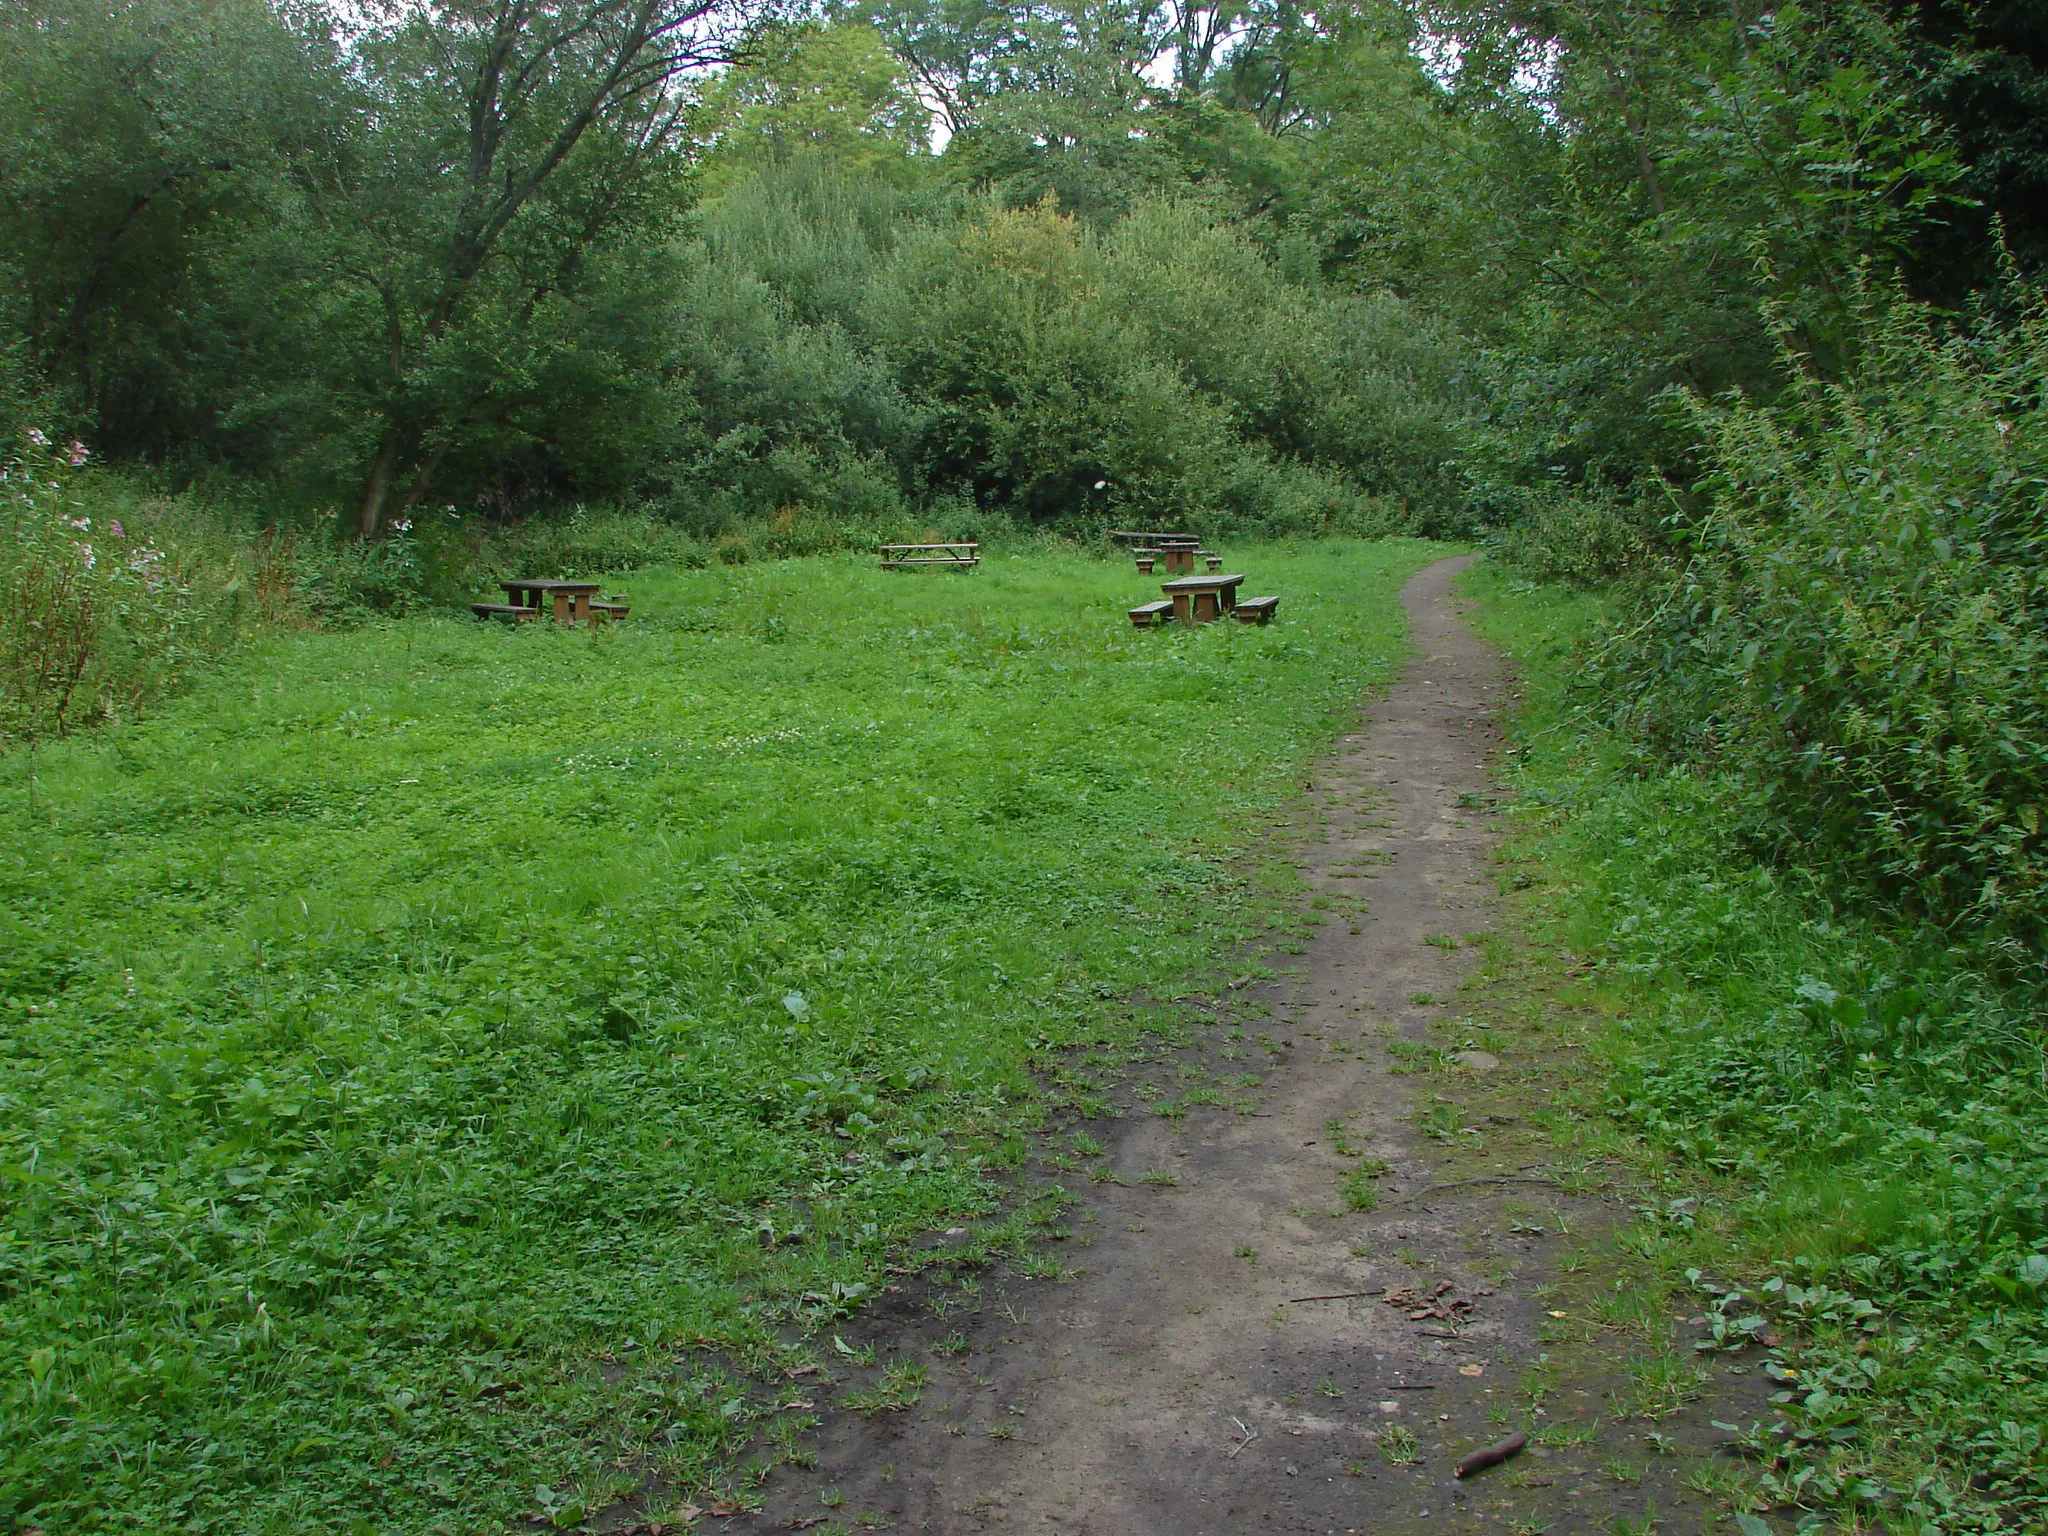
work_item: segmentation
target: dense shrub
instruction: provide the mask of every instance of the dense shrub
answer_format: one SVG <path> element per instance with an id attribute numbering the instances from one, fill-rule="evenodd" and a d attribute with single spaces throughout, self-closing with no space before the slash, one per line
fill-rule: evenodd
<path id="1" fill-rule="evenodd" d="M 1655 541 L 1638 496 L 1597 485 L 1583 488 L 1543 488 L 1516 491 L 1498 511 L 1506 514 L 1486 535 L 1488 549 L 1538 579 L 1588 587 L 1619 580 L 1641 567 Z"/>
<path id="2" fill-rule="evenodd" d="M 0 470 L 0 740 L 62 736 L 83 725 L 128 715 L 173 681 L 181 668 L 225 643 L 247 590 L 193 552 L 163 546 L 148 523 L 80 471 L 87 459 L 81 444 L 58 449 L 32 428 L 26 451 Z"/>
<path id="3" fill-rule="evenodd" d="M 2039 395 L 2048 366 L 2048 333 L 2038 307 L 2018 325 L 1945 336 L 1903 304 L 1876 322 L 1865 369 L 1850 384 L 1808 387 L 1790 403 L 1770 409 L 1737 397 L 1692 407 L 1712 460 L 1702 516 L 1672 526 L 1685 557 L 1639 589 L 1593 671 L 1644 744 L 1659 755 L 1731 771 L 1747 789 L 1756 828 L 1781 849 L 1827 860 L 1880 899 L 2030 946 L 2048 926 L 2048 667 L 2048 586 L 2048 432 Z"/>
<path id="4" fill-rule="evenodd" d="M 923 482 L 1040 520 L 1187 523 L 1221 532 L 1371 531 L 1391 526 L 1448 533 L 1463 525 L 1462 441 L 1470 426 L 1454 340 L 1391 298 L 1360 298 L 1297 283 L 1242 230 L 1191 204 L 1161 198 L 1142 203 L 1104 235 L 1046 202 L 1016 210 L 993 205 L 909 232 L 869 287 L 861 321 L 919 413 L 914 471 Z"/>

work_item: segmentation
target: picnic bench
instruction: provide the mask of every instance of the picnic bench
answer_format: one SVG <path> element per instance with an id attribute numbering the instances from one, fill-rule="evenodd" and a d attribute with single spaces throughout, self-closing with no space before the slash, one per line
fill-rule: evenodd
<path id="1" fill-rule="evenodd" d="M 1233 610 L 1236 605 L 1236 593 L 1244 578 L 1242 574 L 1208 574 L 1187 576 L 1161 584 L 1161 590 L 1171 602 L 1174 617 L 1181 623 L 1190 625 L 1210 622 Z"/>
<path id="2" fill-rule="evenodd" d="M 978 542 L 960 543 L 910 544 L 885 544 L 878 547 L 881 569 L 898 569 L 924 567 L 935 567 L 970 570 L 978 566 Z"/>
<path id="3" fill-rule="evenodd" d="M 1135 627 L 1142 629 L 1149 628 L 1172 613 L 1173 603 L 1169 598 L 1138 605 L 1128 611 L 1128 616 Z"/>
<path id="4" fill-rule="evenodd" d="M 1276 594 L 1239 600 L 1232 609 L 1233 616 L 1242 624 L 1266 624 L 1275 616 L 1279 599 Z"/>
<path id="5" fill-rule="evenodd" d="M 624 619 L 631 610 L 624 601 L 598 599 L 601 583 L 563 580 L 518 578 L 499 582 L 510 600 L 505 603 L 473 603 L 470 610 L 480 618 L 493 618 L 516 623 L 537 621 L 543 614 L 543 599 L 550 604 L 554 621 L 567 626 L 586 625 L 609 619 Z"/>
<path id="6" fill-rule="evenodd" d="M 1199 550 L 1200 540 L 1196 535 L 1181 533 L 1155 533 L 1112 529 L 1110 537 L 1124 541 L 1137 541 L 1145 547 L 1134 547 L 1132 551 L 1140 574 L 1152 574 L 1155 563 L 1163 562 L 1168 572 L 1182 574 L 1192 572 L 1194 560 L 1198 554 L 1208 554 Z"/>

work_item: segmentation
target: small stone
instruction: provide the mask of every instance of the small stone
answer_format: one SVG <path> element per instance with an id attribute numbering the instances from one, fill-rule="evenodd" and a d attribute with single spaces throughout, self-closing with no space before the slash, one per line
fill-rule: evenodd
<path id="1" fill-rule="evenodd" d="M 1452 1061 L 1473 1071 L 1487 1071 L 1495 1069 L 1500 1065 L 1499 1058 L 1490 1052 L 1479 1050 L 1464 1050 L 1453 1054 Z"/>

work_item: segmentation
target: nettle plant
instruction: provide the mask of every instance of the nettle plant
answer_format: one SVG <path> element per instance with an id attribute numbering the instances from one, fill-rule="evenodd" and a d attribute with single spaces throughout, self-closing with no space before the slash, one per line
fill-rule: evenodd
<path id="1" fill-rule="evenodd" d="M 0 468 L 0 738 L 30 742 L 128 712 L 184 659 L 203 617 L 179 565 L 139 529 L 132 534 L 119 517 L 95 517 L 84 475 L 90 454 L 82 444 L 55 445 L 42 432 L 30 430 L 21 453 Z"/>
<path id="2" fill-rule="evenodd" d="M 2030 952 L 2048 926 L 2048 691 L 2048 417 L 2040 409 L 2039 377 L 2048 353 L 2048 315 L 2036 308 L 2014 329 L 1947 334 L 1903 300 L 1872 319 L 1865 366 L 1851 385 L 1806 380 L 1784 405 L 1762 406 L 1737 397 L 1692 406 L 1713 470 L 1698 490 L 1709 510 L 1666 523 L 1685 558 L 1633 596 L 1632 610 L 1590 669 L 1622 698 L 1631 731 L 1666 760 L 1713 765 L 1746 789 L 1757 830 L 1792 862 L 1825 862 L 1878 902 Z"/>

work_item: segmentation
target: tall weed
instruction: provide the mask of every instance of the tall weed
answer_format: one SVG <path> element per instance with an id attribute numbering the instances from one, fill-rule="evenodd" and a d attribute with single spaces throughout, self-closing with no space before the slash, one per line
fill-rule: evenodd
<path id="1" fill-rule="evenodd" d="M 1839 869 L 1867 899 L 2000 941 L 2025 962 L 2048 928 L 2048 579 L 2048 428 L 2040 404 L 2048 370 L 2048 313 L 2035 306 L 2016 325 L 1942 335 L 1920 311 L 1899 303 L 1874 321 L 1864 369 L 1848 384 L 1807 383 L 1788 404 L 1767 408 L 1738 397 L 1689 405 L 1711 460 L 1703 516 L 1674 515 L 1667 529 L 1685 558 L 1636 589 L 1587 677 L 1653 755 L 1731 775 L 1750 825 L 1780 856 Z"/>
<path id="2" fill-rule="evenodd" d="M 2048 1120 L 2043 988 L 1995 974 L 1982 949 L 1933 927 L 1846 906 L 1829 862 L 1785 870 L 1760 863 L 1744 831 L 1757 791 L 1740 775 L 1683 769 L 1644 774 L 1602 715 L 1571 708 L 1579 641 L 1598 630 L 1591 603 L 1480 571 L 1483 625 L 1516 653 L 1531 702 L 1512 755 L 1526 850 L 1540 854 L 1560 936 L 1590 961 L 1620 1026 L 1609 1040 L 1604 1110 L 1654 1150 L 1708 1172 L 1728 1204 L 1737 1241 L 1719 1261 L 1730 1281 L 1754 1289 L 1777 1277 L 1804 1295 L 1838 1296 L 1854 1323 L 1799 1317 L 1774 1366 L 1780 1388 L 1760 1424 L 1738 1426 L 1766 1501 L 1835 1516 L 1842 1528 L 1937 1532 L 2039 1529 L 2048 1508 Z"/>
<path id="3" fill-rule="evenodd" d="M 82 445 L 60 450 L 32 430 L 24 453 L 0 470 L 0 741 L 63 736 L 82 726 L 132 715 L 147 700 L 167 687 L 186 663 L 219 649 L 227 595 L 200 559 L 161 547 L 148 528 L 109 513 L 92 480 L 81 474 L 87 459 Z"/>

